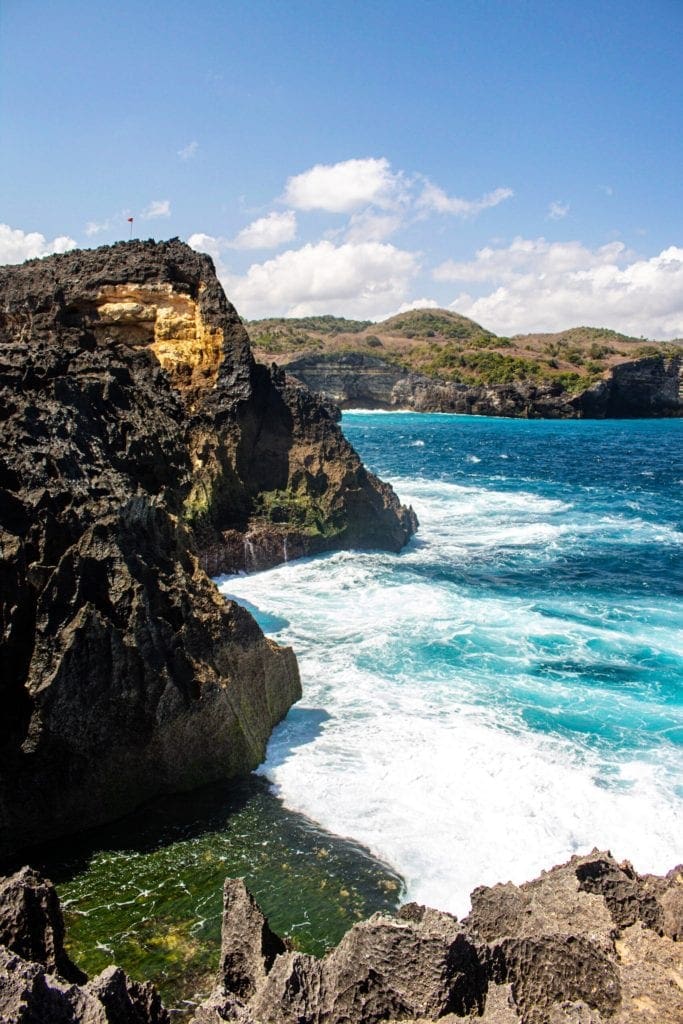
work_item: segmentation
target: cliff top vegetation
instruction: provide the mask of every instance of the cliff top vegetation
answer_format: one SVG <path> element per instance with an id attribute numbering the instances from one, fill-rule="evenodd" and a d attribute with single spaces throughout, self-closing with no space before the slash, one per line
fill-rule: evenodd
<path id="1" fill-rule="evenodd" d="M 450 310 L 432 308 L 410 310 L 377 323 L 325 316 L 244 321 L 256 358 L 264 362 L 274 361 L 283 366 L 304 355 L 337 355 L 354 352 L 370 354 L 432 377 L 472 384 L 500 384 L 516 380 L 557 381 L 568 391 L 581 390 L 602 377 L 616 364 L 646 356 L 679 352 L 683 341 L 662 342 L 626 336 L 608 328 L 581 326 L 554 333 L 534 333 L 509 337 L 498 336 L 477 323 Z"/>

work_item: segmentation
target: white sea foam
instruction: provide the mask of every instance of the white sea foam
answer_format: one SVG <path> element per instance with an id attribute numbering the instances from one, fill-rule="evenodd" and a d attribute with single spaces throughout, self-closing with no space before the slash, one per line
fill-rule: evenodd
<path id="1" fill-rule="evenodd" d="M 472 586 L 465 569 L 500 554 L 529 562 L 590 542 L 592 537 L 648 543 L 661 536 L 675 544 L 675 532 L 634 516 L 597 514 L 533 492 L 494 490 L 437 481 L 406 479 L 395 482 L 403 500 L 413 504 L 422 523 L 419 535 L 402 555 L 348 552 L 290 563 L 263 574 L 222 579 L 220 589 L 290 623 L 276 635 L 297 650 L 305 697 L 274 734 L 263 770 L 288 805 L 337 833 L 360 841 L 399 870 L 407 881 L 407 897 L 463 914 L 473 886 L 511 878 L 518 882 L 597 844 L 633 861 L 639 870 L 666 871 L 683 857 L 682 754 L 671 738 L 683 722 L 638 688 L 634 666 L 646 671 L 681 655 L 681 609 L 643 593 L 614 606 L 608 601 L 551 591 L 546 598 Z M 595 676 L 589 689 L 573 686 L 572 666 Z"/>
<path id="2" fill-rule="evenodd" d="M 356 415 L 360 414 L 364 416 L 391 416 L 411 414 L 414 411 L 407 409 L 375 409 L 352 408 L 344 410 L 344 415 Z"/>
<path id="3" fill-rule="evenodd" d="M 503 728 L 461 708 L 446 714 L 429 714 L 414 693 L 395 703 L 379 693 L 380 683 L 347 674 L 353 708 L 363 701 L 363 711 L 353 718 L 336 709 L 319 737 L 291 751 L 287 725 L 275 737 L 264 771 L 289 805 L 319 821 L 334 832 L 357 839 L 398 868 L 407 881 L 407 897 L 460 914 L 466 912 L 472 887 L 510 878 L 519 883 L 575 852 L 586 852 L 594 846 L 611 847 L 617 855 L 629 856 L 643 869 L 669 869 L 679 852 L 681 819 L 672 818 L 670 802 L 658 790 L 656 777 L 641 776 L 626 794 L 603 789 L 600 765 L 579 762 L 567 745 Z M 310 664 L 305 673 L 330 671 L 326 666 Z"/>
<path id="4" fill-rule="evenodd" d="M 623 515 L 591 514 L 573 508 L 570 503 L 536 494 L 530 491 L 506 491 L 439 481 L 394 478 L 391 482 L 406 504 L 412 504 L 421 523 L 420 538 L 432 540 L 445 527 L 446 532 L 461 545 L 467 544 L 475 537 L 479 537 L 479 546 L 527 540 L 546 542 L 562 534 L 573 536 L 599 534 L 602 544 L 621 543 L 626 537 L 631 544 L 665 543 L 678 546 L 683 545 L 683 532 L 665 524 L 650 522 L 637 515 L 629 517 Z"/>

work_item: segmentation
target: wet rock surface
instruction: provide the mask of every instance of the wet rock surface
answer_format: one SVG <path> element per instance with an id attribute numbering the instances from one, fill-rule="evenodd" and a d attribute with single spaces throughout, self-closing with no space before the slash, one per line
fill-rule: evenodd
<path id="1" fill-rule="evenodd" d="M 344 408 L 392 409 L 530 418 L 626 418 L 683 416 L 683 398 L 681 394 L 683 363 L 680 357 L 647 357 L 616 365 L 604 380 L 577 394 L 565 391 L 559 383 L 518 381 L 507 384 L 484 386 L 450 382 L 416 373 L 379 357 L 352 353 L 304 356 L 287 363 L 286 370 L 322 396 Z"/>
<path id="2" fill-rule="evenodd" d="M 683 924 L 677 897 L 683 886 L 683 866 L 662 877 L 638 875 L 628 863 L 619 864 L 607 853 L 594 852 L 552 869 L 525 885 L 504 884 L 477 889 L 472 895 L 472 911 L 466 919 L 409 903 L 394 918 L 378 914 L 352 927 L 336 948 L 320 959 L 287 948 L 275 935 L 241 880 L 227 878 L 224 890 L 223 941 L 215 989 L 191 1016 L 194 1024 L 234 1021 L 240 1024 L 378 1024 L 382 1021 L 480 1020 L 486 1024 L 622 1024 L 678 1024 L 683 1018 L 683 956 L 676 938 Z M 35 920 L 31 940 L 34 959 L 28 960 L 17 947 L 25 938 L 0 943 L 0 1020 L 108 1021 L 112 1024 L 155 1024 L 168 1018 L 152 985 L 130 981 L 120 969 L 112 966 L 93 980 L 69 984 L 53 963 L 54 909 L 59 910 L 52 885 L 26 869 L 0 884 L 0 921 L 15 916 L 18 892 L 51 905 L 52 912 Z M 628 913 L 614 893 L 622 882 L 628 890 Z M 661 912 L 653 924 L 653 909 Z"/>
<path id="3" fill-rule="evenodd" d="M 221 597 L 206 574 L 262 567 L 284 560 L 289 533 L 294 554 L 345 546 L 401 548 L 416 525 L 389 487 L 372 478 L 341 434 L 329 409 L 282 375 L 254 363 L 240 319 L 222 291 L 210 260 L 178 242 L 130 242 L 87 252 L 73 252 L 0 269 L 0 417 L 4 437 L 0 461 L 0 707 L 0 858 L 54 835 L 110 820 L 153 796 L 247 773 L 262 760 L 271 730 L 301 693 L 294 653 L 267 641 L 249 614 Z"/>

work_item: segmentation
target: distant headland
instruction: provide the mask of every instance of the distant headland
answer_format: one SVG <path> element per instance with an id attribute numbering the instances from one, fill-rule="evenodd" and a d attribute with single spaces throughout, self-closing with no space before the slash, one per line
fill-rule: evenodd
<path id="1" fill-rule="evenodd" d="M 667 342 L 653 342 L 601 328 L 579 327 L 552 334 L 538 333 L 500 338 L 473 321 L 445 309 L 416 309 L 377 323 L 322 316 L 245 321 L 256 358 L 279 366 L 342 408 L 409 409 L 422 412 L 449 412 L 535 418 L 677 417 L 683 415 L 683 339 Z"/>

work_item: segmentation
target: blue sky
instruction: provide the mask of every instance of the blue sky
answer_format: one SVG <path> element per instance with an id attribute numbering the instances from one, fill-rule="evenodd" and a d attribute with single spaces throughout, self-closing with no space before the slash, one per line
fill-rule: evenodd
<path id="1" fill-rule="evenodd" d="M 182 237 L 213 255 L 229 296 L 245 317 L 326 313 L 376 319 L 417 304 L 450 307 L 501 333 L 594 324 L 649 337 L 683 337 L 683 1 L 432 0 L 384 2 L 275 0 L 120 3 L 74 0 L 2 0 L 0 7 L 0 72 L 3 154 L 0 169 L 0 260 L 15 261 L 76 245 L 89 247 L 128 237 L 128 215 L 137 237 Z"/>

